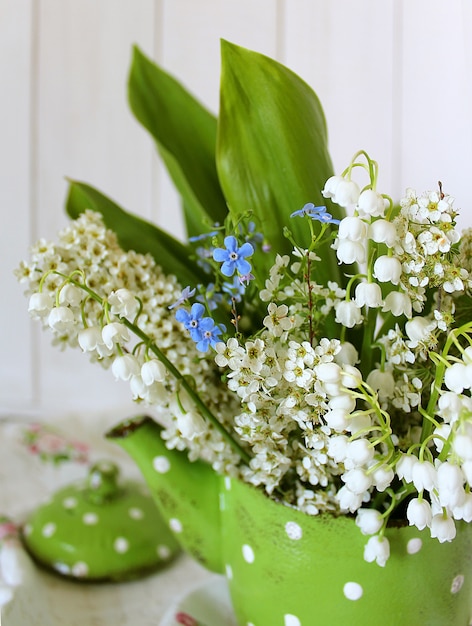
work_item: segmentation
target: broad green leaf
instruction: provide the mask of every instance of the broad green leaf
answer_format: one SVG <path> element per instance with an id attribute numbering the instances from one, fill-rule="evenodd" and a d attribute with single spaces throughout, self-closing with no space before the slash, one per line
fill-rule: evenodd
<path id="1" fill-rule="evenodd" d="M 150 253 L 166 274 L 175 274 L 182 285 L 192 285 L 206 280 L 194 262 L 189 261 L 190 249 L 171 236 L 154 225 L 132 214 L 127 212 L 99 191 L 87 184 L 76 181 L 70 181 L 69 191 L 66 203 L 66 209 L 69 216 L 75 219 L 87 208 L 101 213 L 108 228 L 115 232 L 122 247 L 126 250 L 132 249 L 141 254 Z"/>
<path id="2" fill-rule="evenodd" d="M 223 223 L 227 213 L 226 202 L 221 190 L 216 170 L 215 157 L 216 135 L 216 118 L 205 108 L 175 79 L 147 58 L 139 49 L 135 46 L 129 80 L 128 90 L 130 106 L 136 118 L 151 134 L 156 141 L 175 185 L 183 197 L 185 219 L 189 236 L 200 234 L 208 229 L 208 225 L 216 222 Z M 193 198 L 189 202 L 189 194 Z"/>
<path id="3" fill-rule="evenodd" d="M 222 68 L 217 148 L 217 165 L 219 177 L 231 212 L 236 218 L 248 210 L 253 210 L 274 253 L 289 253 L 292 246 L 283 235 L 283 227 L 287 226 L 301 246 L 309 243 L 309 234 L 306 219 L 290 218 L 290 214 L 310 202 L 320 206 L 327 204 L 321 193 L 327 178 L 333 174 L 331 161 L 327 148 L 327 132 L 324 114 L 317 96 L 305 82 L 290 70 L 268 57 L 222 40 Z M 319 264 L 319 281 L 336 280 L 339 274 L 334 252 L 326 245 L 322 252 L 325 262 Z M 270 259 L 259 256 L 253 260 L 259 267 L 266 266 Z M 328 203 L 329 211 L 336 215 L 336 208 Z"/>

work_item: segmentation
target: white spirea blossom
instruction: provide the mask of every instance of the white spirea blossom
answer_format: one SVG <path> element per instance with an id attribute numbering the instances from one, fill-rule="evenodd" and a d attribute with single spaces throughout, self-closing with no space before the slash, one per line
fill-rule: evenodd
<path id="1" fill-rule="evenodd" d="M 90 211 L 86 211 L 59 234 L 57 243 L 40 242 L 33 247 L 30 264 L 24 263 L 19 273 L 20 279 L 28 284 L 29 306 L 31 315 L 42 320 L 44 326 L 49 328 L 63 345 L 77 346 L 93 360 L 111 369 L 116 378 L 128 381 L 133 399 L 162 411 L 169 416 L 163 434 L 168 446 L 182 449 L 181 430 L 171 409 L 175 395 L 175 383 L 165 372 L 162 364 L 146 356 L 144 346 L 132 354 L 136 342 L 122 320 L 133 321 L 139 310 L 138 296 L 142 304 L 142 310 L 138 320 L 139 329 L 158 342 L 159 347 L 183 375 L 191 376 L 196 387 L 201 390 L 205 401 L 224 424 L 228 422 L 235 403 L 228 389 L 215 383 L 212 362 L 196 351 L 194 342 L 182 334 L 181 327 L 168 307 L 178 299 L 181 289 L 174 277 L 165 275 L 150 256 L 122 250 L 113 232 L 106 228 L 100 215 Z M 238 457 L 222 439 L 220 434 L 205 423 L 192 418 L 192 431 L 189 419 L 180 417 L 180 426 L 187 435 L 186 445 L 191 458 L 201 457 L 218 469 L 233 475 L 237 474 Z M 108 305 L 108 314 L 104 315 L 103 307 L 80 287 L 83 275 L 88 286 Z M 70 275 L 78 284 L 66 280 Z"/>

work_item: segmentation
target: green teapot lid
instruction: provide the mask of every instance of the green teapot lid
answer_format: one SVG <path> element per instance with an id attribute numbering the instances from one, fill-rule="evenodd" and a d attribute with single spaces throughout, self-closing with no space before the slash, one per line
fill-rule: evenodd
<path id="1" fill-rule="evenodd" d="M 129 482 L 121 484 L 118 467 L 109 461 L 101 461 L 92 466 L 85 481 L 72 484 L 58 491 L 51 500 L 34 511 L 23 527 L 22 538 L 27 550 L 36 561 L 63 576 L 87 581 L 126 580 L 144 575 L 170 561 L 179 551 L 178 545 L 167 525 L 162 518 L 144 485 Z"/>

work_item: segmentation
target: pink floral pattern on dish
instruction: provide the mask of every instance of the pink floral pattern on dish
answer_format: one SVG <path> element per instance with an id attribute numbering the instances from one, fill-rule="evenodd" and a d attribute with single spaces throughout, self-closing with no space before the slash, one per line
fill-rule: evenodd
<path id="1" fill-rule="evenodd" d="M 82 442 L 68 438 L 55 431 L 52 427 L 44 424 L 32 423 L 23 430 L 23 434 L 22 441 L 31 453 L 38 456 L 42 461 L 57 464 L 67 461 L 82 463 L 88 463 L 88 446 Z"/>
<path id="2" fill-rule="evenodd" d="M 193 617 L 186 613 L 182 612 L 178 612 L 175 616 L 175 618 L 178 624 L 182 624 L 184 626 L 205 626 L 200 622 L 196 621 Z"/>

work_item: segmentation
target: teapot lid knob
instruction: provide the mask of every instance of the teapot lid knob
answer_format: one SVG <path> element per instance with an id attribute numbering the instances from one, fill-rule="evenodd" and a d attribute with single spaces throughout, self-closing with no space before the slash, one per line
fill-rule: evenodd
<path id="1" fill-rule="evenodd" d="M 86 487 L 84 495 L 86 499 L 95 504 L 100 505 L 120 495 L 121 489 L 118 482 L 119 474 L 119 469 L 117 465 L 110 461 L 101 460 L 93 465 L 90 469 L 86 481 Z"/>

